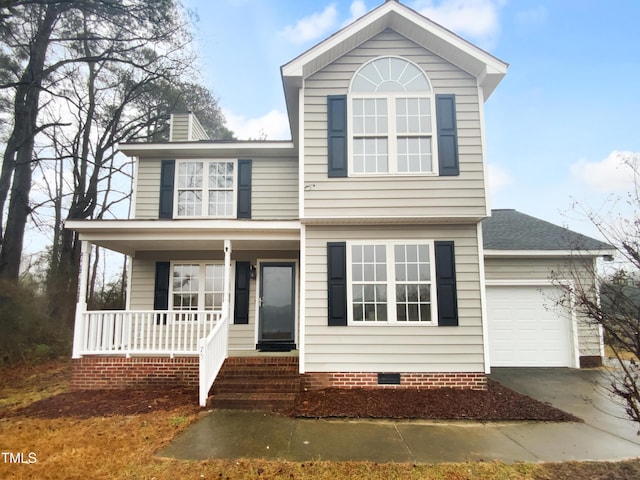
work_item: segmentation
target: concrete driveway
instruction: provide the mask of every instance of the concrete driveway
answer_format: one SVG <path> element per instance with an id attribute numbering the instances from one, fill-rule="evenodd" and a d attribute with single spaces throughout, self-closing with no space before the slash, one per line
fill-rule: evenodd
<path id="1" fill-rule="evenodd" d="M 609 392 L 610 384 L 609 371 L 604 369 L 534 368 L 493 368 L 490 377 L 511 389 L 552 405 L 583 419 L 588 426 L 612 438 L 626 441 L 638 446 L 637 456 L 640 456 L 640 425 L 630 422 L 620 400 Z"/>
<path id="2" fill-rule="evenodd" d="M 540 369 L 502 369 L 496 369 L 490 377 L 513 389 L 554 405 L 584 419 L 585 423 L 506 422 L 497 423 L 463 422 L 292 419 L 262 412 L 215 410 L 192 426 L 158 454 L 167 457 L 198 460 L 214 458 L 260 458 L 299 461 L 321 460 L 430 463 L 487 460 L 495 459 L 511 463 L 517 461 L 616 460 L 640 457 L 640 437 L 636 435 L 637 427 L 623 417 L 623 408 L 611 400 L 599 385 L 606 385 L 606 377 L 600 370 Z"/>

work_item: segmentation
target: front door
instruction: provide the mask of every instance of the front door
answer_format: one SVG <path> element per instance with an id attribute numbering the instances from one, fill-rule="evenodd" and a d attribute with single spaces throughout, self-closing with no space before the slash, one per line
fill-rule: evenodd
<path id="1" fill-rule="evenodd" d="M 295 348 L 295 264 L 287 262 L 266 262 L 260 264 L 260 289 L 258 302 L 259 310 L 259 318 L 258 349 L 266 351 L 288 351 Z"/>

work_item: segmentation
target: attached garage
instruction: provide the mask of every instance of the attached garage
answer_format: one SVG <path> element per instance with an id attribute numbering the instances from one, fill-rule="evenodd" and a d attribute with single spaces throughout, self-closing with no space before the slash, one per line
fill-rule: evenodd
<path id="1" fill-rule="evenodd" d="M 487 286 L 486 290 L 490 361 L 492 366 L 501 367 L 521 366 L 526 367 L 575 367 L 573 348 L 574 330 L 569 312 L 563 312 L 553 303 L 560 293 L 557 287 L 549 286 L 495 286 Z"/>
<path id="2" fill-rule="evenodd" d="M 573 312 L 557 306 L 557 300 L 561 294 L 561 288 L 552 284 L 551 277 L 566 281 L 578 272 L 583 281 L 594 281 L 593 273 L 597 258 L 613 254 L 613 248 L 608 244 L 525 214 L 511 210 L 492 210 L 492 217 L 483 220 L 485 293 L 485 347 L 490 367 L 572 367 L 601 365 L 603 353 L 602 333 L 599 328 Z"/>

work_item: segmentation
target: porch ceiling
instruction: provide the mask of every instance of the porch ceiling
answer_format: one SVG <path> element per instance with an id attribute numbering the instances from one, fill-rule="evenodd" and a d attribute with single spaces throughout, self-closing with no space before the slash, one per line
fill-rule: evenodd
<path id="1" fill-rule="evenodd" d="M 296 221 L 262 221 L 214 220 L 115 220 L 87 221 L 66 221 L 65 227 L 79 232 L 80 239 L 111 250 L 133 256 L 137 251 L 190 250 L 199 251 L 222 250 L 224 240 L 231 240 L 233 250 L 298 250 L 300 243 L 300 223 Z"/>

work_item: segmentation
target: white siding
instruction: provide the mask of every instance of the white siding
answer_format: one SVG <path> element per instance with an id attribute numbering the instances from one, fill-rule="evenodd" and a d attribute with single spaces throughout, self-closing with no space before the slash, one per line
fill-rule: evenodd
<path id="1" fill-rule="evenodd" d="M 170 141 L 174 142 L 185 141 L 190 140 L 189 135 L 189 113 L 176 113 L 171 115 L 171 136 Z"/>
<path id="2" fill-rule="evenodd" d="M 593 271 L 592 260 L 586 259 L 577 259 L 572 261 L 568 259 L 529 257 L 531 258 L 491 258 L 485 259 L 485 277 L 489 284 L 492 280 L 505 281 L 513 280 L 523 282 L 530 281 L 551 283 L 552 274 L 559 279 L 570 279 L 578 272 L 582 271 L 587 276 L 589 271 Z M 578 317 L 577 322 L 578 345 L 580 356 L 600 355 L 600 338 L 599 329 L 584 318 Z"/>
<path id="3" fill-rule="evenodd" d="M 298 161 L 297 157 L 279 159 L 267 158 L 254 160 L 252 164 L 252 219 L 298 219 Z"/>
<path id="4" fill-rule="evenodd" d="M 252 164 L 252 218 L 261 220 L 284 219 L 298 219 L 298 157 L 272 158 L 264 158 L 254 158 Z M 135 183 L 136 187 L 136 208 L 134 214 L 136 219 L 157 219 L 159 214 L 159 198 L 161 163 L 162 159 L 150 159 L 146 158 L 139 161 L 138 176 Z"/>
<path id="5" fill-rule="evenodd" d="M 484 372 L 477 237 L 476 225 L 440 226 L 414 226 L 372 227 L 331 227 L 307 226 L 307 253 L 305 363 L 308 372 L 334 371 L 383 372 Z M 326 245 L 328 241 L 363 240 L 408 240 L 413 239 L 453 240 L 455 244 L 459 314 L 459 327 L 390 325 L 327 327 L 327 270 Z"/>
<path id="6" fill-rule="evenodd" d="M 477 79 L 391 30 L 386 30 L 305 80 L 304 112 L 305 118 L 304 146 L 305 164 L 305 185 L 315 185 L 305 192 L 305 216 L 338 217 L 363 216 L 373 217 L 378 216 L 482 216 L 486 213 L 479 100 Z M 436 93 L 455 93 L 460 161 L 460 176 L 449 177 L 403 176 L 385 176 L 373 178 L 327 178 L 327 95 L 346 94 L 353 74 L 366 61 L 384 55 L 402 56 L 418 64 L 428 74 Z"/>
<path id="7" fill-rule="evenodd" d="M 161 160 L 145 160 L 139 160 L 138 171 L 138 176 L 135 180 L 136 196 L 136 202 L 134 216 L 135 219 L 157 219 L 159 216 L 159 196 L 160 186 Z"/>

